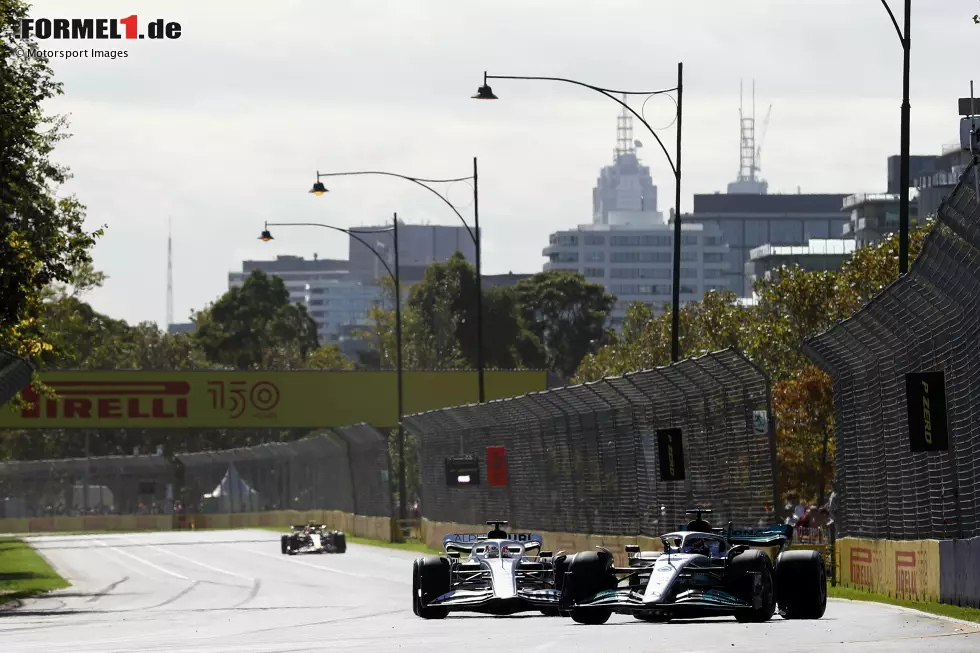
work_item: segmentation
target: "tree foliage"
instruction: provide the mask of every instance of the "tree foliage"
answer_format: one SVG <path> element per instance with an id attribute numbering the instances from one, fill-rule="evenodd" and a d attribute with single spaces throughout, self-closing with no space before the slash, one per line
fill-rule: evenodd
<path id="1" fill-rule="evenodd" d="M 304 306 L 289 303 L 289 294 L 281 277 L 268 275 L 260 270 L 255 270 L 245 280 L 242 286 L 231 289 L 209 307 L 197 313 L 194 318 L 196 328 L 194 339 L 211 363 L 230 366 L 238 370 L 261 369 L 290 369 L 302 367 L 310 353 L 318 349 L 317 327 Z"/>
<path id="2" fill-rule="evenodd" d="M 755 282 L 756 304 L 744 306 L 732 292 L 708 292 L 701 301 L 687 304 L 679 311 L 682 358 L 733 347 L 747 356 L 765 371 L 773 386 L 781 487 L 813 500 L 821 499 L 832 476 L 832 457 L 828 458 L 824 486 L 820 486 L 824 437 L 828 439 L 828 451 L 833 452 L 833 410 L 830 379 L 812 364 L 803 351 L 801 343 L 822 333 L 853 314 L 898 278 L 898 234 L 894 234 L 876 245 L 858 249 L 840 271 L 811 271 L 786 266 Z M 575 382 L 584 382 L 670 363 L 670 306 L 660 315 L 638 302 L 630 307 L 621 333 L 584 358 L 577 371 Z M 915 259 L 935 222 L 930 220 L 910 233 L 909 256 Z"/>
<path id="3" fill-rule="evenodd" d="M 527 326 L 544 346 L 549 367 L 565 378 L 571 377 L 586 354 L 604 341 L 606 320 L 615 302 L 615 297 L 605 292 L 604 287 L 595 283 L 587 282 L 580 274 L 564 271 L 546 271 L 520 281 L 516 286 L 517 303 Z"/>
<path id="4" fill-rule="evenodd" d="M 17 49 L 38 47 L 32 41 L 15 41 L 10 27 L 28 16 L 29 5 L 19 0 L 4 0 L 0 5 L 0 71 L 0 347 L 34 358 L 53 348 L 38 325 L 44 289 L 54 282 L 68 283 L 74 269 L 90 262 L 90 249 L 102 231 L 86 232 L 84 228 L 85 208 L 73 197 L 56 197 L 57 188 L 71 178 L 68 169 L 53 162 L 50 156 L 56 144 L 68 137 L 66 117 L 45 115 L 41 106 L 44 101 L 62 94 L 62 85 L 54 79 L 46 57 L 17 57 Z"/>
<path id="5" fill-rule="evenodd" d="M 458 251 L 444 263 L 433 263 L 427 267 L 423 280 L 411 287 L 402 303 L 402 326 L 403 364 L 406 369 L 476 369 L 478 360 L 478 325 L 477 290 L 475 269 Z M 484 288 L 483 305 L 484 368 L 510 369 L 543 367 L 545 363 L 544 351 L 534 333 L 530 331 L 521 313 L 514 288 Z M 377 365 L 384 369 L 394 369 L 396 365 L 396 320 L 394 283 L 390 276 L 382 280 L 382 301 L 369 312 L 370 325 L 356 334 L 373 344 L 379 353 Z"/>

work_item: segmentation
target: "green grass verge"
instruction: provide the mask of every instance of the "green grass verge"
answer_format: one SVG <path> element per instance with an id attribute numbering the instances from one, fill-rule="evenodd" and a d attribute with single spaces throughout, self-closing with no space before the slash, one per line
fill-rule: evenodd
<path id="1" fill-rule="evenodd" d="M 980 609 L 952 605 L 931 601 L 915 601 L 891 597 L 862 590 L 838 586 L 834 587 L 828 584 L 828 596 L 832 598 L 876 602 L 914 609 L 933 614 L 972 622 L 980 623 Z"/>
<path id="2" fill-rule="evenodd" d="M 52 569 L 48 563 L 31 547 L 19 538 L 0 538 L 0 604 L 54 590 L 68 587 L 69 583 Z"/>

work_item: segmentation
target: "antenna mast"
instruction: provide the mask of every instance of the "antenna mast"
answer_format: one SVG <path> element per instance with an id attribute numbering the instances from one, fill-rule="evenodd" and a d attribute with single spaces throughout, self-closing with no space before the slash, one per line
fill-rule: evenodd
<path id="1" fill-rule="evenodd" d="M 617 120 L 617 147 L 615 151 L 614 162 L 620 157 L 624 155 L 636 153 L 633 135 L 633 115 L 624 107 L 620 115 Z M 627 101 L 627 97 L 624 93 L 622 100 L 625 104 Z"/>
<path id="2" fill-rule="evenodd" d="M 173 276 L 172 253 L 172 219 L 168 216 L 168 241 L 167 264 L 167 295 L 166 300 L 167 304 L 166 309 L 166 330 L 169 331 L 171 323 L 173 325 Z"/>

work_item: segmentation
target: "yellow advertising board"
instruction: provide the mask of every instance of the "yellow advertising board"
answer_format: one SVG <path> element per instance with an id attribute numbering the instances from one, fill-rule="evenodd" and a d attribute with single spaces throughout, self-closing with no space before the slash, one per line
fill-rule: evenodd
<path id="1" fill-rule="evenodd" d="M 940 594 L 939 540 L 917 540 L 901 541 L 842 538 L 837 540 L 837 555 L 840 583 L 845 586 L 904 599 L 938 601 Z"/>
<path id="2" fill-rule="evenodd" d="M 341 372 L 308 370 L 287 372 L 164 371 L 82 371 L 42 373 L 41 381 L 55 390 L 56 399 L 41 398 L 29 387 L 22 392 L 29 405 L 17 411 L 0 408 L 0 428 L 58 428 L 87 427 L 110 428 L 180 428 L 331 427 L 366 422 L 379 427 L 397 425 L 397 376 L 395 372 Z M 478 374 L 472 371 L 404 372 L 404 413 L 408 414 L 478 402 Z M 547 373 L 542 371 L 486 371 L 486 400 L 512 397 L 547 389 Z"/>

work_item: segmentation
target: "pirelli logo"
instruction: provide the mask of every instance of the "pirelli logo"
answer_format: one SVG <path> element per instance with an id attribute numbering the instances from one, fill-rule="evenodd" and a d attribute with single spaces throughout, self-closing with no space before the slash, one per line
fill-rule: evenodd
<path id="1" fill-rule="evenodd" d="M 190 382 L 182 381 L 51 381 L 46 384 L 54 390 L 58 399 L 42 398 L 32 385 L 25 388 L 22 393 L 25 404 L 21 411 L 21 418 L 34 420 L 55 419 L 155 419 L 180 419 L 188 417 L 188 396 L 191 390 Z"/>
<path id="2" fill-rule="evenodd" d="M 871 588 L 873 584 L 872 575 L 872 549 L 855 547 L 850 549 L 850 577 L 853 584 Z"/>
<path id="3" fill-rule="evenodd" d="M 895 566 L 896 592 L 898 595 L 913 596 L 917 594 L 917 557 L 915 552 L 911 551 L 895 551 Z"/>

